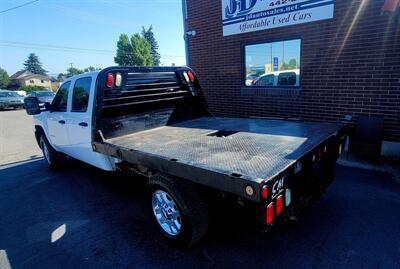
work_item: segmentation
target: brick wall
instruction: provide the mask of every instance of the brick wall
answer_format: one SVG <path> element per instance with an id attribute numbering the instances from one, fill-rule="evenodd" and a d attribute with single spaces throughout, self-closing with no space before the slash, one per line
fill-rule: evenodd
<path id="1" fill-rule="evenodd" d="M 400 29 L 399 14 L 382 14 L 381 10 L 384 0 L 335 0 L 334 19 L 223 37 L 222 33 L 221 0 L 187 0 L 188 12 L 188 30 L 196 30 L 196 36 L 190 38 L 190 64 L 198 75 L 211 111 L 216 115 L 229 116 L 298 117 L 306 119 L 329 121 L 336 121 L 348 114 L 353 116 L 354 122 L 360 114 L 384 117 L 384 140 L 400 141 Z M 242 45 L 251 42 L 298 38 L 302 39 L 301 64 L 302 86 L 300 90 L 288 89 L 251 89 L 243 87 L 242 52 Z"/>

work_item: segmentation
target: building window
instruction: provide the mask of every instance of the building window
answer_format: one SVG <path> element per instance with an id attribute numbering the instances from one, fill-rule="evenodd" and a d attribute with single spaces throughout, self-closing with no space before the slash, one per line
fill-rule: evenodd
<path id="1" fill-rule="evenodd" d="M 44 80 L 41 80 L 41 83 L 44 83 Z"/>
<path id="2" fill-rule="evenodd" d="M 33 84 L 34 82 L 34 80 L 30 80 L 30 83 Z"/>
<path id="3" fill-rule="evenodd" d="M 248 45 L 244 46 L 245 60 L 245 72 L 244 85 L 252 87 L 266 87 L 270 88 L 277 87 L 300 87 L 300 63 L 301 39 L 295 39 L 293 40 L 288 40 L 275 42 L 263 43 Z"/>

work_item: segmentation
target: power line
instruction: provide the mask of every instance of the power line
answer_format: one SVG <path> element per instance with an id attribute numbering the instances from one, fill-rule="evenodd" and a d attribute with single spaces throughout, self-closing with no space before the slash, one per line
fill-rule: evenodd
<path id="1" fill-rule="evenodd" d="M 72 47 L 64 46 L 40 44 L 36 43 L 18 42 L 12 41 L 0 40 L 0 46 L 7 47 L 24 48 L 28 48 L 45 50 L 62 51 L 66 52 L 85 53 L 105 55 L 115 55 L 117 51 L 100 49 L 84 48 Z M 162 54 L 161 56 L 165 58 L 182 58 L 185 56 L 179 55 L 170 55 Z M 134 53 L 126 52 L 123 54 L 127 55 L 131 55 Z"/>
<path id="2" fill-rule="evenodd" d="M 3 13 L 13 10 L 29 5 L 39 1 L 40 0 L 35 0 L 33 1 L 32 1 L 22 4 L 18 6 L 17 6 L 7 9 L 0 11 L 0 14 Z"/>

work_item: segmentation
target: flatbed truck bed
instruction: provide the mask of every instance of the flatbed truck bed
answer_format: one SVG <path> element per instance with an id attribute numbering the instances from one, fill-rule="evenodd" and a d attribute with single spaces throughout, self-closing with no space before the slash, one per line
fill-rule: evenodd
<path id="1" fill-rule="evenodd" d="M 252 185 L 256 191 L 260 189 L 260 185 L 272 179 L 290 167 L 307 154 L 331 138 L 336 137 L 341 124 L 283 120 L 215 117 L 202 117 L 196 119 L 111 138 L 96 146 L 98 152 L 110 155 L 132 163 L 140 163 L 148 167 L 152 167 L 162 172 L 177 176 L 242 196 L 247 199 L 258 201 L 260 196 L 255 193 L 251 197 L 243 191 L 246 185 Z"/>

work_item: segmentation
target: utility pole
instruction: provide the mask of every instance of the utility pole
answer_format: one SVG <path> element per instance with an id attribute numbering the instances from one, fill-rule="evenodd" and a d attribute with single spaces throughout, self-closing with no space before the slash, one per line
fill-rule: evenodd
<path id="1" fill-rule="evenodd" d="M 69 62 L 70 68 L 73 68 L 73 63 L 71 62 L 70 64 Z"/>

